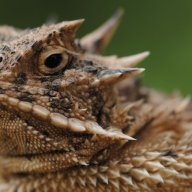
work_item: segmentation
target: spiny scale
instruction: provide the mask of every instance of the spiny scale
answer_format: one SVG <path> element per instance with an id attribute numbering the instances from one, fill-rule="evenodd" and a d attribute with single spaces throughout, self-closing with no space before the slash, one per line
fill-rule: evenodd
<path id="1" fill-rule="evenodd" d="M 123 10 L 119 10 L 116 14 L 98 29 L 77 41 L 74 35 L 84 20 L 69 21 L 41 27 L 33 30 L 21 30 L 10 27 L 0 27 L 0 56 L 1 60 L 0 77 L 0 192 L 21 192 L 61 192 L 82 191 L 91 192 L 96 191 L 101 192 L 110 191 L 125 192 L 129 191 L 150 192 L 192 191 L 192 139 L 191 99 L 178 96 L 170 97 L 153 90 L 140 87 L 138 76 L 144 69 L 134 67 L 148 56 L 150 52 L 146 52 L 121 58 L 117 56 L 103 56 L 99 55 L 107 45 L 119 23 Z"/>
<path id="2" fill-rule="evenodd" d="M 114 33 L 117 28 L 123 13 L 123 9 L 119 9 L 112 17 L 99 28 L 93 32 L 83 37 L 80 42 L 81 42 L 82 46 L 89 52 L 94 53 L 100 53 L 108 44 Z"/>

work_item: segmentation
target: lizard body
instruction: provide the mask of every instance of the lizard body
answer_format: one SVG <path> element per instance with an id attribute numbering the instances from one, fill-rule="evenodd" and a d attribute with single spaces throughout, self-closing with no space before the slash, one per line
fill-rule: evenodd
<path id="1" fill-rule="evenodd" d="M 24 31 L 4 26 L 0 28 L 0 156 L 0 192 L 40 192 L 103 191 L 135 191 L 139 192 L 148 191 L 170 192 L 174 191 L 192 191 L 192 138 L 192 107 L 190 98 L 184 99 L 178 95 L 168 96 L 153 90 L 140 87 L 138 76 L 143 70 L 134 66 L 148 56 L 148 52 L 121 58 L 114 56 L 101 56 L 100 52 L 105 48 L 117 26 L 122 13 L 119 11 L 109 20 L 97 30 L 78 40 L 74 35 L 84 20 L 69 21 L 50 25 L 45 25 L 39 28 Z"/>

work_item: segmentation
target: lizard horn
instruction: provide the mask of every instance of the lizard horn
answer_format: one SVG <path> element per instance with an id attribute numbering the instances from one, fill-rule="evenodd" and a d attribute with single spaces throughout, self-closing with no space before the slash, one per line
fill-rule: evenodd
<path id="1" fill-rule="evenodd" d="M 101 71 L 98 75 L 98 79 L 97 79 L 94 81 L 92 83 L 93 86 L 97 86 L 107 84 L 109 85 L 110 84 L 116 83 L 123 80 L 124 79 L 128 79 L 128 78 L 136 76 L 143 72 L 146 69 L 142 68 L 130 68 L 126 69 L 121 69 L 109 70 L 105 70 Z"/>
<path id="2" fill-rule="evenodd" d="M 121 9 L 119 9 L 114 15 L 101 26 L 99 28 L 83 37 L 80 41 L 81 44 L 84 49 L 92 53 L 98 53 L 103 51 L 106 47 L 110 41 L 119 24 L 121 18 L 123 14 L 123 10 Z"/>

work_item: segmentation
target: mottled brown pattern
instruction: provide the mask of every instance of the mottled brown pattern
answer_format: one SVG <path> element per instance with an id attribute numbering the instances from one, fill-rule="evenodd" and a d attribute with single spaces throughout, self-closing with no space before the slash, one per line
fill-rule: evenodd
<path id="1" fill-rule="evenodd" d="M 0 27 L 0 192 L 66 192 L 77 191 L 120 192 L 135 191 L 139 192 L 152 191 L 165 192 L 178 191 L 192 191 L 192 114 L 191 100 L 177 95 L 168 96 L 153 90 L 141 87 L 138 75 L 145 70 L 133 67 L 147 57 L 149 53 L 145 52 L 139 54 L 121 58 L 114 56 L 100 56 L 101 52 L 108 44 L 121 18 L 122 11 L 118 11 L 115 15 L 97 30 L 77 40 L 75 34 L 84 20 L 67 21 L 57 24 L 47 25 L 31 30 L 21 30 L 6 26 Z"/>

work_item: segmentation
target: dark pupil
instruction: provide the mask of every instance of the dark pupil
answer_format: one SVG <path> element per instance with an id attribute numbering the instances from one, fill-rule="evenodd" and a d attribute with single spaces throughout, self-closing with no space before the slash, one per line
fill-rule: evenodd
<path id="1" fill-rule="evenodd" d="M 0 62 L 4 61 L 3 60 L 3 57 L 0 57 Z"/>
<path id="2" fill-rule="evenodd" d="M 59 66 L 62 61 L 62 54 L 54 54 L 50 55 L 50 56 L 46 58 L 45 63 L 45 65 L 49 68 L 54 68 L 58 66 Z"/>

